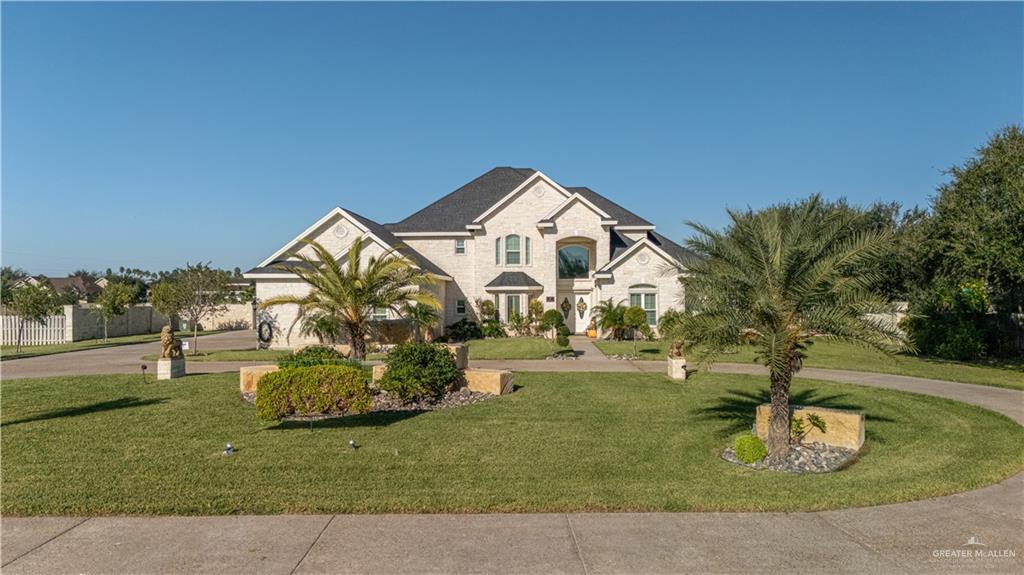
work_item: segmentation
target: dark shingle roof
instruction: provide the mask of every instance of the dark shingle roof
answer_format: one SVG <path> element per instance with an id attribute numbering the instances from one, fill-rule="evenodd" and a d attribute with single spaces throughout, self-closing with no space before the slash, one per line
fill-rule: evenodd
<path id="1" fill-rule="evenodd" d="M 405 244 L 390 231 L 382 225 L 356 213 L 346 210 L 346 212 L 384 242 L 393 247 L 398 247 L 398 252 L 408 258 L 423 271 L 437 275 L 448 276 L 441 268 L 418 252 Z M 253 268 L 244 273 L 281 273 L 283 271 L 273 266 L 277 264 L 286 263 L 290 265 L 301 265 L 306 268 L 305 263 L 279 259 L 266 266 Z"/>
<path id="2" fill-rule="evenodd" d="M 466 226 L 534 174 L 536 170 L 525 168 L 496 167 L 447 195 L 400 221 L 385 226 L 393 232 L 439 232 L 464 231 Z"/>
<path id="3" fill-rule="evenodd" d="M 571 193 L 578 193 L 585 198 L 607 213 L 614 219 L 618 221 L 617 225 L 622 226 L 649 226 L 653 224 L 617 204 L 601 195 L 586 187 L 571 187 L 565 189 Z"/>
<path id="4" fill-rule="evenodd" d="M 531 168 L 498 167 L 493 169 L 397 223 L 388 224 L 384 226 L 393 232 L 442 232 L 465 231 L 465 227 L 538 171 Z M 651 223 L 601 195 L 586 187 L 571 187 L 565 189 L 571 193 L 578 193 L 617 220 L 619 226 L 647 225 Z"/>
<path id="5" fill-rule="evenodd" d="M 664 236 L 655 232 L 651 231 L 648 234 L 648 239 L 660 247 L 664 251 L 684 265 L 692 261 L 701 259 L 701 256 L 689 249 L 676 243 Z"/>
<path id="6" fill-rule="evenodd" d="M 610 260 L 614 260 L 636 242 L 618 232 L 613 229 L 610 233 L 610 253 L 611 255 Z"/>
<path id="7" fill-rule="evenodd" d="M 543 287 L 542 285 L 527 274 L 523 272 L 502 272 L 484 287 L 489 288 L 512 287 Z"/>

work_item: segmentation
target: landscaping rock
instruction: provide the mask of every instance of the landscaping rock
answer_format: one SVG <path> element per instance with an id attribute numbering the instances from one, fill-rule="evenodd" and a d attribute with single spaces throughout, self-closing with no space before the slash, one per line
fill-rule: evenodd
<path id="1" fill-rule="evenodd" d="M 725 461 L 759 470 L 763 469 L 793 473 L 822 473 L 836 471 L 854 459 L 858 450 L 851 449 L 814 442 L 810 443 L 791 446 L 789 454 L 785 461 L 776 465 L 769 465 L 761 461 L 750 464 L 744 463 L 737 458 L 732 447 L 726 448 L 721 456 Z"/>

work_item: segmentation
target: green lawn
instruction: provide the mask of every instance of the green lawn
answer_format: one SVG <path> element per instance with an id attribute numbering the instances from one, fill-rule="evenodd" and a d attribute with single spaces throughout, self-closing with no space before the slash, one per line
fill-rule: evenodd
<path id="1" fill-rule="evenodd" d="M 61 344 L 30 346 L 23 346 L 20 353 L 15 353 L 16 345 L 6 345 L 0 346 L 0 360 L 9 360 L 92 349 L 159 341 L 160 337 L 159 333 L 108 338 L 105 342 L 101 339 L 87 340 Z M 199 331 L 200 336 L 219 333 L 219 330 Z M 180 331 L 177 337 L 186 337 Z M 190 332 L 187 337 L 192 337 Z"/>
<path id="2" fill-rule="evenodd" d="M 913 500 L 972 489 L 1001 480 L 1024 469 L 1024 429 L 1007 418 L 979 408 L 937 398 L 850 385 L 797 381 L 793 387 L 795 403 L 862 409 L 867 412 L 867 439 L 861 460 L 839 473 L 801 476 L 750 470 L 721 461 L 717 452 L 751 424 L 755 405 L 767 399 L 764 378 L 706 373 L 679 385 L 658 374 L 582 374 L 520 373 L 513 394 L 471 406 L 430 413 L 353 416 L 314 425 L 258 422 L 253 407 L 239 399 L 237 374 L 196 375 L 171 381 L 143 383 L 141 376 L 99 376 L 2 381 L 3 400 L 0 471 L 3 515 L 469 512 L 756 510 L 819 510 Z M 238 449 L 232 458 L 220 454 L 227 441 Z M 347 446 L 350 438 L 362 446 L 355 452 Z"/>
<path id="3" fill-rule="evenodd" d="M 805 366 L 904 375 L 1024 390 L 1024 362 L 978 363 L 955 362 L 925 357 L 901 355 L 888 357 L 880 353 L 850 344 L 823 340 L 815 343 L 809 350 Z M 638 354 L 642 360 L 666 359 L 667 355 L 667 342 L 637 342 Z M 598 341 L 594 344 L 605 354 L 632 354 L 632 341 Z M 716 361 L 735 363 L 749 363 L 754 361 L 755 354 L 752 348 L 743 345 L 736 353 L 720 355 Z"/>
<path id="4" fill-rule="evenodd" d="M 474 360 L 507 359 L 544 359 L 552 354 L 552 348 L 556 351 L 563 351 L 571 349 L 571 347 L 561 348 L 557 346 L 552 347 L 551 343 L 547 339 L 539 337 L 512 337 L 508 338 L 473 340 L 466 342 L 469 348 L 469 359 Z"/>

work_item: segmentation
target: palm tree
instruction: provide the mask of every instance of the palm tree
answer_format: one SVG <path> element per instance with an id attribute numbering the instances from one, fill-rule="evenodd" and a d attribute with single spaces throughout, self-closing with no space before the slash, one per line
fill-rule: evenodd
<path id="1" fill-rule="evenodd" d="M 417 302 L 413 304 L 407 303 L 403 307 L 401 311 L 401 315 L 411 322 L 415 341 L 418 343 L 423 341 L 424 330 L 428 331 L 440 323 L 440 318 L 439 314 L 436 308 L 430 305 Z"/>
<path id="2" fill-rule="evenodd" d="M 592 311 L 592 316 L 596 326 L 603 331 L 611 331 L 613 339 L 622 340 L 625 328 L 624 317 L 626 307 L 622 301 L 616 303 L 610 298 L 595 305 Z"/>
<path id="3" fill-rule="evenodd" d="M 301 323 L 300 330 L 300 334 L 304 336 L 315 336 L 321 344 L 336 343 L 341 337 L 343 330 L 341 323 L 336 316 L 319 312 L 314 312 L 305 316 Z"/>
<path id="4" fill-rule="evenodd" d="M 349 337 L 354 357 L 363 360 L 366 354 L 366 341 L 371 315 L 374 309 L 387 308 L 398 311 L 400 305 L 410 301 L 440 307 L 433 294 L 416 288 L 432 283 L 432 279 L 413 265 L 393 247 L 378 257 L 369 257 L 364 265 L 362 261 L 362 242 L 356 241 L 350 249 L 345 264 L 340 264 L 319 242 L 307 242 L 316 257 L 299 254 L 296 261 L 281 263 L 275 267 L 295 274 L 311 288 L 309 294 L 303 296 L 285 295 L 268 299 L 261 304 L 262 309 L 277 305 L 291 304 L 299 306 L 296 322 L 311 314 L 321 314 L 335 317 Z"/>
<path id="5" fill-rule="evenodd" d="M 770 378 L 771 410 L 767 447 L 769 461 L 783 461 L 788 454 L 790 438 L 789 390 L 792 376 L 800 369 L 815 336 L 858 344 L 890 354 L 914 349 L 898 328 L 869 314 L 890 312 L 892 305 L 873 290 L 881 278 L 863 265 L 883 255 L 892 237 L 886 232 L 857 231 L 855 216 L 834 211 L 826 212 L 818 195 L 803 202 L 774 206 L 761 211 L 728 212 L 731 225 L 722 233 L 699 224 L 687 222 L 698 234 L 688 242 L 689 247 L 703 257 L 687 263 L 686 269 L 675 269 L 684 286 L 689 311 L 683 329 L 688 341 L 705 347 L 702 363 L 709 364 L 719 353 L 739 344 L 741 338 L 755 345 L 758 361 L 768 368 Z"/>

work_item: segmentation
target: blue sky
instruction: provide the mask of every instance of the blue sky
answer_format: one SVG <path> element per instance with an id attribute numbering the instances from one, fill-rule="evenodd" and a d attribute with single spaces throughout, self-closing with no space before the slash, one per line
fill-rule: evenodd
<path id="1" fill-rule="evenodd" d="M 1024 52 L 1023 4 L 642 4 L 25 4 L 2 5 L 2 263 L 56 276 L 74 269 L 127 266 L 162 269 L 206 259 L 221 267 L 251 267 L 337 204 L 382 222 L 395 221 L 498 164 L 538 168 L 565 185 L 586 185 L 646 217 L 673 239 L 685 237 L 687 218 L 722 226 L 725 207 L 756 207 L 817 192 L 862 203 L 883 199 L 923 205 L 943 178 L 942 170 L 962 161 L 996 129 L 1022 119 Z"/>

